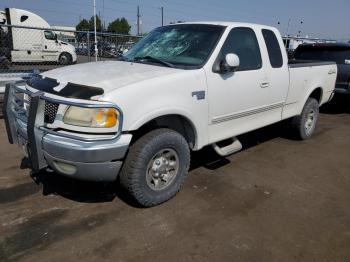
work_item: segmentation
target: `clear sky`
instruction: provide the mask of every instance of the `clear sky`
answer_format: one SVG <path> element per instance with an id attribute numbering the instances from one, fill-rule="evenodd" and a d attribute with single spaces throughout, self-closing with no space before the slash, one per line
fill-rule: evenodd
<path id="1" fill-rule="evenodd" d="M 136 32 L 136 14 L 137 4 L 141 8 L 142 32 L 148 32 L 161 24 L 161 13 L 159 7 L 164 6 L 164 14 L 165 24 L 174 21 L 193 21 L 214 20 L 237 21 L 260 23 L 278 27 L 284 35 L 287 30 L 288 20 L 291 19 L 289 33 L 295 36 L 300 29 L 302 36 L 339 39 L 350 39 L 350 0 L 224 0 L 218 1 L 206 0 L 96 0 L 97 10 L 107 23 L 119 17 L 126 17 L 132 26 L 132 33 Z M 89 18 L 93 13 L 92 0 L 0 0 L 0 8 L 11 7 L 29 10 L 43 17 L 51 25 L 74 26 L 78 23 L 80 18 Z"/>

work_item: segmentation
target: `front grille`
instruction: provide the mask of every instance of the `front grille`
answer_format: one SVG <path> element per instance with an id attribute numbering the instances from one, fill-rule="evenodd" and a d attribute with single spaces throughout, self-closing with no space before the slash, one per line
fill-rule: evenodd
<path id="1" fill-rule="evenodd" d="M 44 117 L 45 123 L 52 124 L 54 121 L 55 120 L 59 105 L 59 104 L 46 101 L 45 102 L 45 108 Z"/>

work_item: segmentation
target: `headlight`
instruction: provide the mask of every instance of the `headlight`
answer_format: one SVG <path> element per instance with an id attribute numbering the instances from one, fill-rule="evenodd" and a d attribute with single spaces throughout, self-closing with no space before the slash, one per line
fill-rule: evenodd
<path id="1" fill-rule="evenodd" d="M 119 112 L 114 108 L 86 108 L 74 106 L 70 106 L 65 113 L 63 120 L 64 124 L 87 127 L 98 128 L 110 128 L 116 126 L 118 123 Z"/>

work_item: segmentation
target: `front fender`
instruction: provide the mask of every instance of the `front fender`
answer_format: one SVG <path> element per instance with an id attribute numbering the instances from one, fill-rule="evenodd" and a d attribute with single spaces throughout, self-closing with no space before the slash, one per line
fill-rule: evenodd
<path id="1" fill-rule="evenodd" d="M 198 121 L 196 121 L 194 116 L 188 111 L 181 108 L 159 108 L 141 116 L 129 126 L 124 128 L 125 130 L 132 131 L 137 130 L 144 125 L 150 121 L 157 118 L 162 116 L 173 115 L 177 115 L 181 116 L 185 118 L 189 121 L 193 128 L 195 135 L 195 145 L 193 149 L 198 150 L 204 146 L 208 142 L 204 140 L 207 136 L 207 130 L 203 124 Z"/>
<path id="2" fill-rule="evenodd" d="M 75 48 L 72 46 L 61 45 L 61 49 L 60 54 L 65 53 L 63 52 L 68 53 L 72 56 L 72 61 L 73 63 L 76 62 L 77 58 L 76 51 L 75 53 Z"/>

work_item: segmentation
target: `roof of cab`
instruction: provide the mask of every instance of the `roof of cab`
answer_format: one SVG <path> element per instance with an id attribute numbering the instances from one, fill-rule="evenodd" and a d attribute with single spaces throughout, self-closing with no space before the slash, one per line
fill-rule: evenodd
<path id="1" fill-rule="evenodd" d="M 276 28 L 271 26 L 258 24 L 250 23 L 238 22 L 220 21 L 198 21 L 194 22 L 187 22 L 175 23 L 178 24 L 200 24 L 217 25 L 229 27 L 234 27 L 239 26 L 250 27 L 255 28 L 253 27 L 261 28 L 265 28 L 276 29 Z"/>

